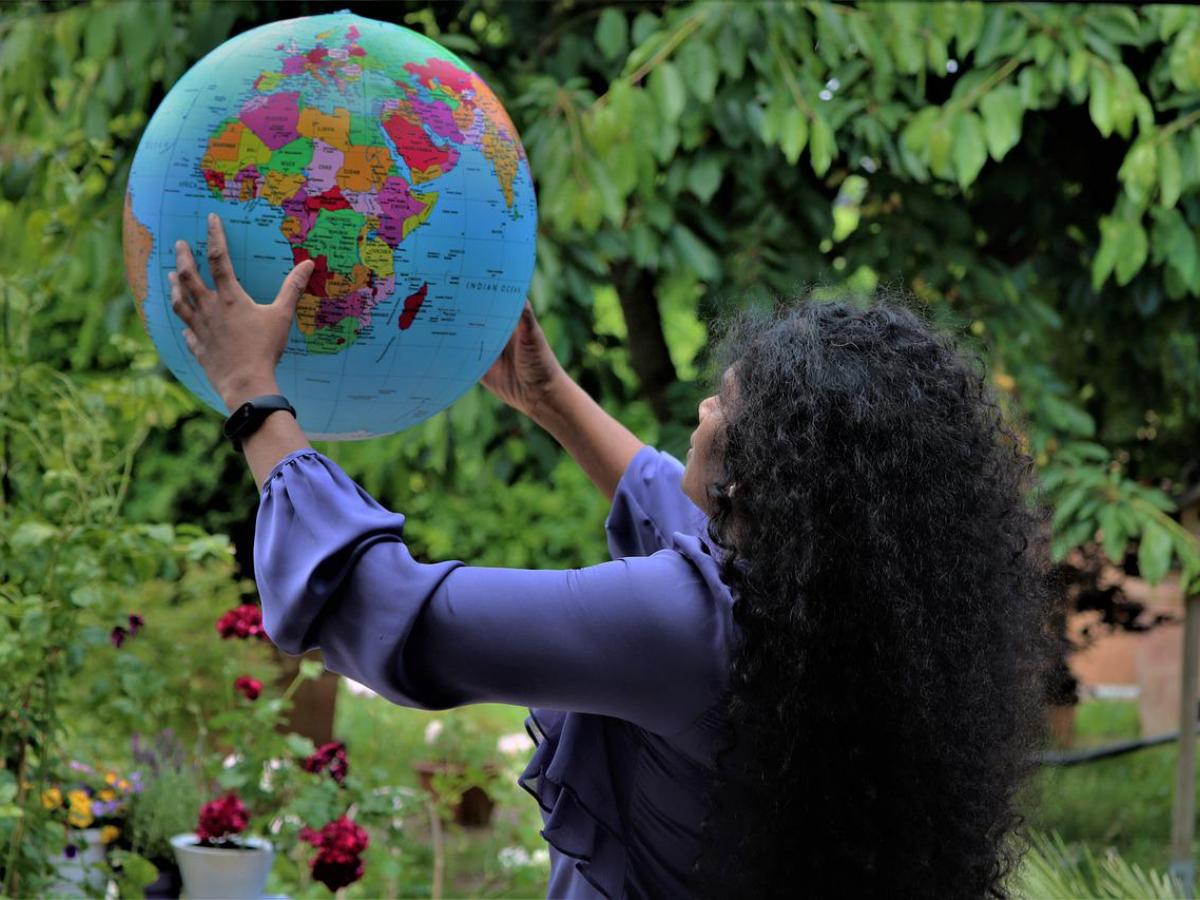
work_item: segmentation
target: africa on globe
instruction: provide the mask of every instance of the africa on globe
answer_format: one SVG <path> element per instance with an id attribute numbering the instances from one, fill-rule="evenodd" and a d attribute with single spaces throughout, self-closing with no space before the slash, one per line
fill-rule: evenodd
<path id="1" fill-rule="evenodd" d="M 227 410 L 183 340 L 184 323 L 171 311 L 168 273 L 175 268 L 174 241 L 187 240 L 203 268 L 207 215 L 221 215 L 235 270 L 244 289 L 259 302 L 270 302 L 288 270 L 307 258 L 315 264 L 275 376 L 296 409 L 300 426 L 310 439 L 356 439 L 400 431 L 441 411 L 475 384 L 501 352 L 519 319 L 534 266 L 537 203 L 524 149 L 509 117 L 490 88 L 458 56 L 410 29 L 344 12 L 275 22 L 241 34 L 208 53 L 175 84 L 150 120 L 134 157 L 125 200 L 124 250 L 127 273 L 142 321 L 166 366 L 201 399 L 223 415 Z"/>

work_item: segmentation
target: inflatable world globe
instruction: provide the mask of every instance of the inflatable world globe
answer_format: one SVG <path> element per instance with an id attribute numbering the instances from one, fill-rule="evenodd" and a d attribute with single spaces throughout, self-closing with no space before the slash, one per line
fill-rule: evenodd
<path id="1" fill-rule="evenodd" d="M 525 153 L 511 120 L 489 87 L 454 54 L 409 29 L 343 12 L 272 23 L 241 34 L 207 54 L 170 90 L 148 124 L 133 161 L 125 200 L 124 251 L 128 277 L 144 325 L 168 369 L 220 414 L 227 410 L 183 340 L 184 323 L 171 311 L 168 273 L 175 268 L 174 241 L 188 240 L 206 280 L 206 217 L 214 211 L 222 218 L 236 274 L 246 291 L 259 302 L 272 302 L 285 275 L 299 262 L 311 258 L 316 266 L 300 302 L 277 373 L 280 389 L 296 407 L 300 426 L 311 439 L 352 439 L 396 432 L 438 413 L 475 384 L 501 352 L 519 319 L 534 266 L 537 203 Z"/>

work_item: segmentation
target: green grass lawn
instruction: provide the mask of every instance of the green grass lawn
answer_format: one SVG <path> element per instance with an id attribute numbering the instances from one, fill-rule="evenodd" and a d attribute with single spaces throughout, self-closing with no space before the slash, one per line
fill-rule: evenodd
<path id="1" fill-rule="evenodd" d="M 1037 778 L 1028 811 L 1031 826 L 1044 831 L 1057 831 L 1068 843 L 1085 843 L 1098 853 L 1113 847 L 1128 861 L 1139 866 L 1166 870 L 1176 761 L 1176 744 L 1169 744 L 1110 759 L 1066 768 L 1044 768 Z M 1079 705 L 1076 722 L 1076 749 L 1139 737 L 1137 706 L 1134 701 L 1094 700 Z"/>
<path id="2" fill-rule="evenodd" d="M 514 782 L 532 751 L 512 757 L 491 793 L 497 804 L 489 827 L 469 830 L 447 821 L 443 827 L 445 858 L 443 894 L 448 897 L 544 898 L 549 869 L 540 850 L 546 845 L 539 835 L 541 820 L 535 800 Z M 443 712 L 430 712 L 398 707 L 381 698 L 354 695 L 342 685 L 338 698 L 335 734 L 346 742 L 351 765 L 373 784 L 410 788 L 414 797 L 423 798 L 412 763 L 429 758 L 424 738 L 426 726 L 433 720 L 456 716 L 470 717 L 496 736 L 524 731 L 525 709 L 501 705 L 481 705 Z M 417 803 L 416 812 L 403 816 L 400 827 L 391 833 L 375 833 L 365 856 L 367 871 L 364 879 L 347 890 L 348 897 L 430 897 L 434 859 L 430 814 Z M 518 857 L 518 863 L 505 866 L 501 859 L 504 848 L 504 858 Z M 323 888 L 317 887 L 313 896 L 329 896 Z"/>
<path id="3" fill-rule="evenodd" d="M 1113 847 L 1128 861 L 1148 869 L 1166 870 L 1175 759 L 1173 744 L 1112 759 L 1068 768 L 1044 768 L 1031 785 L 1026 804 L 1029 825 L 1044 832 L 1058 832 L 1069 843 L 1086 844 L 1098 856 Z M 544 843 L 538 833 L 541 823 L 534 800 L 514 783 L 530 754 L 523 753 L 511 760 L 492 793 L 498 805 L 490 827 L 467 830 L 447 822 L 444 831 L 445 858 L 444 891 L 445 896 L 496 897 L 544 897 L 548 866 L 533 855 Z M 401 786 L 423 799 L 412 764 L 429 756 L 423 735 L 428 722 L 450 716 L 468 716 L 496 735 L 523 731 L 524 709 L 499 705 L 483 705 L 445 712 L 427 712 L 397 707 L 380 698 L 357 696 L 343 688 L 338 698 L 337 735 L 347 742 L 352 766 L 375 785 Z M 372 834 L 365 878 L 346 892 L 349 897 L 427 897 L 430 893 L 433 864 L 431 824 L 429 813 L 416 802 L 392 833 Z M 1137 710 L 1134 701 L 1085 701 L 1077 711 L 1075 748 L 1084 748 L 1139 736 Z M 501 859 L 503 848 L 518 848 L 502 855 L 531 859 L 528 864 L 503 866 Z M 324 888 L 315 887 L 311 896 L 321 896 Z M 295 896 L 309 896 L 302 885 Z"/>

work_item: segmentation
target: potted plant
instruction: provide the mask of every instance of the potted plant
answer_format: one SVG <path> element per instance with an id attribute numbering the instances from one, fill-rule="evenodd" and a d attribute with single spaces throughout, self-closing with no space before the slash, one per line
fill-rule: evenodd
<path id="1" fill-rule="evenodd" d="M 278 730 L 301 683 L 320 677 L 322 665 L 305 659 L 282 696 L 276 694 L 273 681 L 227 671 L 226 709 L 209 718 L 205 752 L 199 762 L 203 772 L 203 801 L 194 831 L 175 834 L 169 841 L 179 865 L 186 895 L 193 897 L 261 897 L 275 862 L 282 862 L 278 874 L 282 886 L 292 888 L 307 875 L 333 892 L 360 879 L 366 870 L 363 855 L 370 841 L 363 824 L 391 825 L 393 810 L 390 800 L 367 790 L 351 775 L 346 745 L 333 740 L 316 747 L 310 738 Z M 257 611 L 243 606 L 223 616 L 218 628 L 224 637 L 258 641 L 261 626 Z"/>
<path id="2" fill-rule="evenodd" d="M 456 710 L 427 723 L 424 735 L 425 744 L 432 758 L 416 761 L 412 764 L 422 787 L 438 802 L 442 804 L 456 823 L 465 827 L 484 827 L 490 822 L 495 804 L 488 790 L 495 782 L 502 768 L 496 759 L 497 751 L 494 734 L 483 727 L 471 713 Z"/>
<path id="3" fill-rule="evenodd" d="M 274 849 L 270 841 L 263 838 L 243 835 L 250 820 L 246 808 L 236 793 L 231 792 L 205 804 L 201 809 L 195 832 L 178 834 L 170 839 L 181 872 L 184 888 L 188 896 L 211 898 L 257 898 L 263 895 L 274 856 Z"/>
<path id="4" fill-rule="evenodd" d="M 122 833 L 130 798 L 141 790 L 140 771 L 124 776 L 115 770 L 99 770 L 84 762 L 73 760 L 69 763 L 72 779 L 54 784 L 42 790 L 42 806 L 64 829 L 63 853 L 52 861 L 58 882 L 50 888 L 54 893 L 70 896 L 83 896 L 90 892 L 103 891 L 107 883 L 108 870 L 104 865 L 109 848 Z"/>

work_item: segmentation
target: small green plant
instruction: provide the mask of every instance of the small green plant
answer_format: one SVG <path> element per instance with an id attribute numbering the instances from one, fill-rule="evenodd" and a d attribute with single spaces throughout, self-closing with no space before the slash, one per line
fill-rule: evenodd
<path id="1" fill-rule="evenodd" d="M 1029 848 L 1010 885 L 1013 896 L 1022 900 L 1043 900 L 1047 898 L 1125 898 L 1136 897 L 1148 900 L 1164 900 L 1186 896 L 1177 884 L 1165 873 L 1144 870 L 1135 864 L 1129 863 L 1114 851 L 1109 851 L 1099 860 L 1088 847 L 1069 847 L 1057 833 L 1045 834 L 1034 832 L 1028 836 Z"/>
<path id="2" fill-rule="evenodd" d="M 134 743 L 134 760 L 143 766 L 142 789 L 131 805 L 128 822 L 131 848 L 133 852 L 152 860 L 171 860 L 172 852 L 169 840 L 173 835 L 189 831 L 194 825 L 201 801 L 196 772 L 185 764 L 182 747 L 170 731 L 163 731 L 152 745 L 147 747 L 136 737 Z"/>

